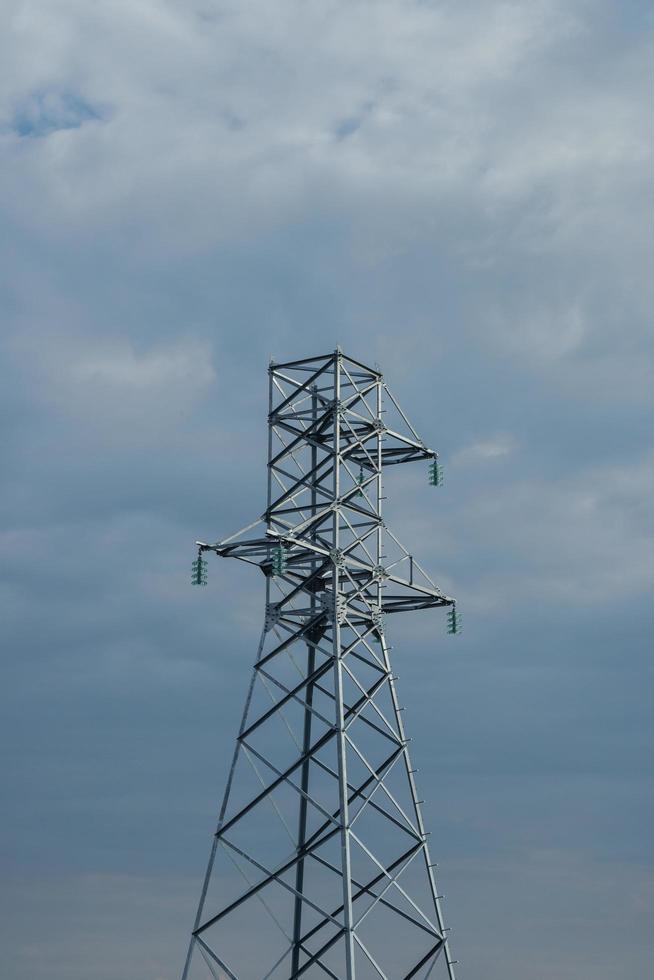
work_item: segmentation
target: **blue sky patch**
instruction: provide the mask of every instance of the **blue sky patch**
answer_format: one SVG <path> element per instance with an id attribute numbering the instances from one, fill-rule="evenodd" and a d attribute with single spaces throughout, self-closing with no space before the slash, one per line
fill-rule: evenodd
<path id="1" fill-rule="evenodd" d="M 75 93 L 46 91 L 33 93 L 19 107 L 15 113 L 12 122 L 12 130 L 22 137 L 43 137 L 60 130 L 80 128 L 84 123 L 102 118 L 100 111 Z"/>

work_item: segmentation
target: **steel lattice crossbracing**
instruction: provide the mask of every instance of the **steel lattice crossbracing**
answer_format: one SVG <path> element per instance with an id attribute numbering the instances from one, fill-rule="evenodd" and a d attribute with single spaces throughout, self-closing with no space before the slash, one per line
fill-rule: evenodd
<path id="1" fill-rule="evenodd" d="M 339 980 L 455 978 L 409 753 L 385 632 L 388 613 L 452 605 L 385 525 L 382 516 L 383 467 L 416 461 L 434 461 L 437 454 L 422 442 L 391 395 L 381 374 L 336 351 L 326 356 L 270 366 L 268 505 L 261 519 L 230 538 L 214 544 L 198 542 L 200 549 L 258 565 L 266 576 L 265 620 L 183 975 L 252 980 L 331 977 Z"/>

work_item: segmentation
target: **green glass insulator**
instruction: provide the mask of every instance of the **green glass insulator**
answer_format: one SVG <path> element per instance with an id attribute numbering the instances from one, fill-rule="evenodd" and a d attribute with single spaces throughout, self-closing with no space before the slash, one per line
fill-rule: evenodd
<path id="1" fill-rule="evenodd" d="M 197 559 L 192 562 L 192 584 L 197 585 L 207 585 L 207 562 L 199 556 Z"/>
<path id="2" fill-rule="evenodd" d="M 455 635 L 461 631 L 461 614 L 454 608 L 448 612 L 448 633 Z"/>

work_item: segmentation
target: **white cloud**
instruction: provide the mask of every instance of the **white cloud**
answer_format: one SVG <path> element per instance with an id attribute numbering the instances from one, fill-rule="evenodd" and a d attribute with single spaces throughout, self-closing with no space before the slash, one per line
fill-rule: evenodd
<path id="1" fill-rule="evenodd" d="M 287 0 L 270 8 L 257 3 L 224 4 L 215 18 L 204 16 L 206 4 L 182 8 L 154 0 L 134 5 L 115 2 L 93 7 L 72 2 L 59 5 L 55 15 L 42 7 L 18 13 L 4 43 L 7 121 L 39 92 L 73 92 L 89 104 L 106 107 L 104 125 L 59 132 L 35 144 L 4 137 L 14 179 L 30 186 L 34 200 L 15 204 L 8 185 L 5 202 L 38 223 L 38 207 L 47 206 L 82 227 L 99 219 L 112 221 L 128 208 L 158 222 L 175 219 L 177 236 L 221 239 L 242 229 L 242 205 L 249 201 L 248 227 L 270 219 L 270 210 L 288 213 L 304 190 L 328 179 L 355 190 L 363 183 L 406 197 L 449 193 L 481 169 L 502 172 L 503 164 L 485 160 L 493 130 L 497 128 L 491 94 L 534 61 L 545 59 L 554 42 L 578 31 L 578 19 L 567 4 L 493 2 L 468 8 L 400 2 L 333 4 L 327 16 L 322 3 L 302 4 Z M 360 123 L 347 140 L 336 139 L 341 120 L 359 117 Z M 501 153 L 503 144 L 491 140 L 492 153 Z M 203 227 L 208 210 L 212 228 Z"/>
<path id="2" fill-rule="evenodd" d="M 43 335 L 34 330 L 13 343 L 14 355 L 34 386 L 34 398 L 74 435 L 82 458 L 95 458 L 117 450 L 123 452 L 141 445 L 149 454 L 159 445 L 177 443 L 177 451 L 187 452 L 195 442 L 207 436 L 200 424 L 188 432 L 188 421 L 202 403 L 217 380 L 214 365 L 214 352 L 211 343 L 191 336 L 164 342 L 134 345 L 129 339 L 87 335 Z M 210 439 L 214 451 L 223 437 L 222 430 L 216 429 Z"/>
<path id="3" fill-rule="evenodd" d="M 182 344 L 152 350 L 139 354 L 127 342 L 88 352 L 81 351 L 66 364 L 70 380 L 74 383 L 97 383 L 119 388 L 132 389 L 170 388 L 170 386 L 193 384 L 203 388 L 215 380 L 210 350 L 204 345 L 196 343 Z"/>
<path id="4" fill-rule="evenodd" d="M 194 398 L 215 381 L 212 349 L 207 342 L 190 339 L 153 345 L 142 351 L 137 351 L 130 341 L 83 337 L 66 337 L 60 335 L 50 341 L 27 339 L 15 345 L 23 355 L 36 361 L 42 381 L 56 398 L 75 402 L 92 391 L 94 398 L 112 397 L 149 399 L 153 394 L 165 395 L 167 400 Z"/>
<path id="5" fill-rule="evenodd" d="M 561 601 L 567 604 L 589 604 L 630 599 L 651 594 L 654 584 L 654 460 L 650 455 L 633 464 L 592 466 L 568 476 L 553 473 L 550 481 L 537 480 L 508 482 L 466 500 L 450 530 L 452 549 L 459 527 L 460 545 L 490 556 L 490 568 L 482 568 L 473 588 L 479 608 L 498 602 L 521 605 L 523 601 Z"/>
<path id="6" fill-rule="evenodd" d="M 452 456 L 452 465 L 492 461 L 507 457 L 515 451 L 516 445 L 514 437 L 509 434 L 499 434 L 492 437 L 478 441 L 462 448 Z"/>

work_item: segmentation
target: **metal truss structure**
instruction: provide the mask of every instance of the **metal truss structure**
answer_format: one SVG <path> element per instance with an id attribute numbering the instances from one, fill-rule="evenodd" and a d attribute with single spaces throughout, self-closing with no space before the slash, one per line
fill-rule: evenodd
<path id="1" fill-rule="evenodd" d="M 205 551 L 259 565 L 266 582 L 265 619 L 182 978 L 214 976 L 214 980 L 285 980 L 302 977 L 343 980 L 455 978 L 410 756 L 384 629 L 388 613 L 447 606 L 456 625 L 455 601 L 441 592 L 385 525 L 382 515 L 382 473 L 386 466 L 430 460 L 432 476 L 438 455 L 421 441 L 378 372 L 337 351 L 327 355 L 270 366 L 268 501 L 263 517 L 242 531 L 213 545 L 201 541 L 193 579 L 204 585 Z"/>

